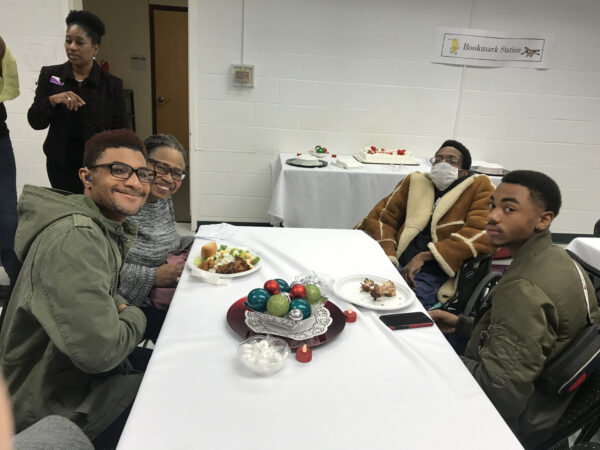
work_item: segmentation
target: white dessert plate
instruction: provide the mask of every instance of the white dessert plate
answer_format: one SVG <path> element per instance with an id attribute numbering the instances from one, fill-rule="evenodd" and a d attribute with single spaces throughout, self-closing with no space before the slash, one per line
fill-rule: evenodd
<path id="1" fill-rule="evenodd" d="M 262 266 L 262 258 L 249 270 L 242 272 L 235 273 L 231 274 L 225 274 L 209 271 L 203 270 L 199 268 L 194 264 L 194 260 L 200 257 L 200 254 L 196 254 L 189 256 L 186 262 L 187 265 L 190 269 L 192 275 L 200 278 L 204 278 L 205 274 L 209 274 L 221 278 L 229 279 L 230 278 L 235 278 L 251 274 L 259 270 Z M 235 247 L 247 251 L 255 256 L 260 256 L 255 252 L 248 248 L 243 246 L 233 245 L 221 242 L 218 242 L 218 246 L 224 244 L 231 248 Z"/>
<path id="2" fill-rule="evenodd" d="M 317 168 L 324 167 L 328 165 L 327 161 L 321 160 L 323 159 L 319 159 L 312 161 L 300 160 L 297 158 L 291 158 L 286 160 L 287 164 L 297 167 L 308 168 Z"/>
<path id="3" fill-rule="evenodd" d="M 388 297 L 384 296 L 374 300 L 369 293 L 362 290 L 361 285 L 366 277 L 377 284 L 382 284 L 387 281 L 391 280 L 373 275 L 352 275 L 337 280 L 333 286 L 333 293 L 340 298 L 356 305 L 371 309 L 384 311 L 402 309 L 412 304 L 416 297 L 414 293 L 411 289 L 396 282 L 394 282 L 396 290 L 396 295 L 392 297 Z"/>

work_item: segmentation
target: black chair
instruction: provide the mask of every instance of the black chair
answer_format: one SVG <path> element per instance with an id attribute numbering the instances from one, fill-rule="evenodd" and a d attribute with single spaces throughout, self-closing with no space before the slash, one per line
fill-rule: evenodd
<path id="1" fill-rule="evenodd" d="M 493 254 L 486 254 L 467 260 L 460 269 L 457 278 L 457 288 L 455 294 L 443 304 L 442 309 L 455 314 L 470 315 L 465 313 L 465 309 L 480 283 L 489 273 L 493 257 Z"/>
<path id="2" fill-rule="evenodd" d="M 571 450 L 600 450 L 600 443 L 586 442 L 587 443 L 582 443 L 574 445 Z"/>
<path id="3" fill-rule="evenodd" d="M 557 424 L 552 431 L 552 435 L 547 439 L 535 448 L 535 450 L 546 450 L 556 448 L 568 448 L 568 443 L 565 444 L 569 437 L 579 430 L 580 432 L 575 441 L 576 445 L 588 443 L 600 428 L 600 370 L 596 370 L 592 376 L 583 384 L 575 394 L 574 398 Z M 576 448 L 589 448 L 587 447 L 573 447 Z"/>

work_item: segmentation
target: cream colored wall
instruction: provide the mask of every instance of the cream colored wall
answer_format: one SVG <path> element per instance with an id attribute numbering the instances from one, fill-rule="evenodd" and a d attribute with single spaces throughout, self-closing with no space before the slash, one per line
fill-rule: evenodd
<path id="1" fill-rule="evenodd" d="M 123 80 L 124 88 L 134 90 L 134 97 L 135 117 L 137 134 L 143 139 L 152 133 L 151 62 L 149 19 L 149 4 L 187 7 L 187 0 L 162 0 L 158 1 L 142 0 L 83 0 L 83 8 L 99 16 L 105 24 L 106 34 L 103 38 L 97 61 L 106 60 L 110 65 L 110 72 Z M 131 55 L 143 55 L 146 59 L 145 71 L 133 70 L 131 66 Z"/>

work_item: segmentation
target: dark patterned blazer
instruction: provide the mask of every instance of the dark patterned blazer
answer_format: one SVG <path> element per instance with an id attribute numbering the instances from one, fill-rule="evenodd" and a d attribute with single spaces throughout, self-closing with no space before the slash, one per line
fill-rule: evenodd
<path id="1" fill-rule="evenodd" d="M 48 158 L 54 160 L 64 166 L 68 164 L 67 158 L 74 156 L 67 151 L 73 140 L 73 123 L 82 128 L 76 133 L 82 137 L 79 159 L 83 153 L 83 144 L 93 135 L 104 130 L 125 128 L 127 126 L 125 104 L 121 79 L 106 73 L 95 63 L 88 77 L 80 83 L 74 78 L 70 61 L 60 65 L 42 67 L 37 84 L 34 101 L 28 112 L 28 122 L 36 130 L 44 129 L 49 126 L 49 131 L 43 146 L 44 152 Z M 48 97 L 66 91 L 72 91 L 81 97 L 86 103 L 80 110 L 80 116 L 74 111 L 69 111 L 64 104 L 60 104 L 53 108 Z"/>

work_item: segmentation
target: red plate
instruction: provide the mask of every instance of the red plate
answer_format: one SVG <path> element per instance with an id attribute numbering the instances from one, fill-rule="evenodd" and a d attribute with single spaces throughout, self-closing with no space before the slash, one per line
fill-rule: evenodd
<path id="1" fill-rule="evenodd" d="M 324 305 L 329 311 L 333 321 L 325 333 L 321 335 L 305 340 L 300 341 L 280 336 L 277 337 L 285 340 L 292 349 L 298 348 L 305 344 L 311 348 L 329 341 L 336 337 L 345 327 L 345 317 L 342 311 L 335 305 L 328 301 Z M 229 308 L 226 318 L 229 325 L 241 338 L 246 339 L 254 335 L 258 334 L 249 328 L 245 322 L 245 311 L 252 311 L 244 305 L 246 298 L 245 296 L 237 301 Z"/>

